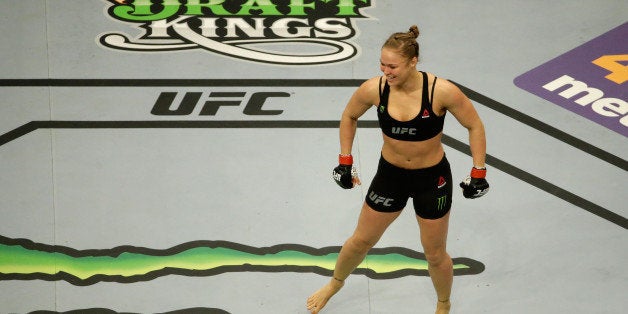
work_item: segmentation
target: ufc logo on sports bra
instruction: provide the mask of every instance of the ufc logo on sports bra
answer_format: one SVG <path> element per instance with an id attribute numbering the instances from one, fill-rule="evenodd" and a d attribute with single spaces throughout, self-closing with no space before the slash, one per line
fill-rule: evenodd
<path id="1" fill-rule="evenodd" d="M 393 134 L 397 134 L 404 135 L 402 134 L 416 135 L 417 129 L 415 128 L 397 127 L 392 127 L 392 132 Z"/>
<path id="2" fill-rule="evenodd" d="M 393 205 L 390 203 L 394 201 L 394 199 L 388 198 L 383 197 L 378 195 L 372 191 L 371 191 L 368 198 L 376 204 L 380 204 L 380 203 L 387 207 Z"/>

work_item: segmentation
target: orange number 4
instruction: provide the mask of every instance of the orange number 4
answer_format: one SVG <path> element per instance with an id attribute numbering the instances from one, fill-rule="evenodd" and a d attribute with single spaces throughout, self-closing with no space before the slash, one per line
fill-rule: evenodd
<path id="1" fill-rule="evenodd" d="M 621 84 L 628 81 L 628 65 L 621 64 L 621 62 L 628 63 L 628 54 L 624 54 L 622 55 L 605 55 L 591 62 L 592 63 L 607 70 L 612 72 L 608 75 L 604 77 L 618 84 Z"/>

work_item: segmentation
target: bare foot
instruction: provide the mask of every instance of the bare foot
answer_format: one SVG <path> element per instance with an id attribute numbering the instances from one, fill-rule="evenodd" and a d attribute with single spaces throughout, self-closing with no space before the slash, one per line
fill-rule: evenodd
<path id="1" fill-rule="evenodd" d="M 313 294 L 307 299 L 307 308 L 311 314 L 315 314 L 319 312 L 326 304 L 330 298 L 338 292 L 344 285 L 344 281 L 341 281 L 332 277 L 329 283 L 324 286 Z"/>
<path id="2" fill-rule="evenodd" d="M 444 301 L 438 301 L 436 310 L 435 314 L 447 314 L 450 312 L 451 304 L 449 300 L 448 299 Z"/>

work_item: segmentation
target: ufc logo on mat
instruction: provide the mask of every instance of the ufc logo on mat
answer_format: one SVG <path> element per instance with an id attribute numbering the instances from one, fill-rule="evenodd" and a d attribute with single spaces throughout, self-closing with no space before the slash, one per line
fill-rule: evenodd
<path id="1" fill-rule="evenodd" d="M 162 116 L 172 116 L 191 115 L 200 103 L 200 108 L 199 116 L 216 115 L 220 107 L 227 106 L 240 106 L 248 96 L 248 101 L 246 101 L 243 111 L 244 115 L 280 115 L 284 110 L 269 110 L 263 108 L 268 99 L 279 97 L 290 97 L 290 94 L 285 92 L 256 92 L 252 93 L 242 92 L 211 92 L 205 96 L 207 100 L 203 102 L 201 99 L 205 93 L 201 92 L 185 92 L 177 106 L 174 100 L 179 97 L 177 92 L 161 92 L 152 109 L 151 114 Z"/>

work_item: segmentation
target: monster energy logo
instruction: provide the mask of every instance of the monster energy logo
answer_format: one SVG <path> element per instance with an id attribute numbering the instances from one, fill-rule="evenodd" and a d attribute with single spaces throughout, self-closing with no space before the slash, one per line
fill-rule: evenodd
<path id="1" fill-rule="evenodd" d="M 110 0 L 112 5 L 107 13 L 116 20 L 131 23 L 138 23 L 144 34 L 134 39 L 125 34 L 115 32 L 102 34 L 99 39 L 100 44 L 113 49 L 148 52 L 169 51 L 200 48 L 232 57 L 258 62 L 279 64 L 298 65 L 332 63 L 350 59 L 357 55 L 358 48 L 346 41 L 358 34 L 353 20 L 366 17 L 360 11 L 371 6 L 371 0 L 244 0 L 126 0 L 127 4 L 120 4 Z"/>
<path id="2" fill-rule="evenodd" d="M 446 202 L 447 197 L 446 195 L 438 198 L 438 207 L 437 207 L 439 211 L 444 209 Z"/>

